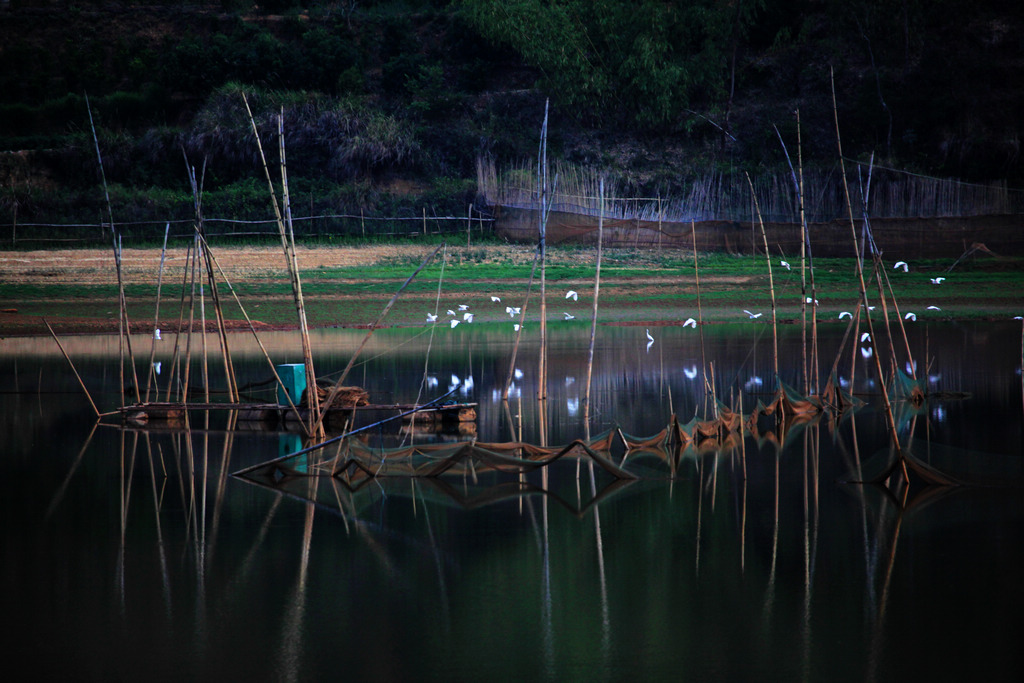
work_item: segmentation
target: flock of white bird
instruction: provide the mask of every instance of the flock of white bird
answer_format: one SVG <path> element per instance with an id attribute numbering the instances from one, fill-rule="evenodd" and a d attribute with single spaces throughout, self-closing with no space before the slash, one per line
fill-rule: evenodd
<path id="1" fill-rule="evenodd" d="M 461 323 L 472 323 L 476 313 L 470 312 L 468 304 L 460 304 L 456 310 L 447 309 L 448 325 L 453 329 Z M 505 312 L 513 319 L 521 315 L 521 307 L 505 306 Z M 427 312 L 426 322 L 435 324 L 438 320 L 438 314 Z M 569 289 L 564 298 L 578 301 L 578 292 Z M 564 320 L 574 320 L 575 316 L 567 312 L 563 312 Z M 490 295 L 491 303 L 501 303 L 501 297 Z M 521 323 L 514 323 L 514 330 L 519 331 Z M 159 329 L 155 337 L 159 339 Z"/>
<path id="2" fill-rule="evenodd" d="M 471 323 L 475 314 L 468 311 L 468 305 L 460 305 L 457 310 L 447 310 L 450 328 L 454 328 L 462 322 Z M 869 334 L 865 332 L 861 337 L 861 353 L 864 358 L 870 358 L 873 353 Z M 521 307 L 505 306 L 505 312 L 513 319 L 521 315 Z M 910 266 L 906 261 L 897 261 L 892 268 L 909 274 Z M 762 317 L 764 313 L 742 309 L 751 321 Z M 647 328 L 646 332 L 647 344 L 646 348 L 648 353 L 656 340 Z M 565 293 L 565 300 L 578 301 L 578 293 L 572 289 Z M 696 329 L 697 321 L 691 317 L 682 324 L 684 328 L 688 327 Z M 913 312 L 906 312 L 904 319 L 912 322 L 917 320 L 917 314 Z M 436 323 L 439 317 L 435 314 L 428 313 L 426 319 L 427 323 Z M 941 285 L 947 278 L 941 277 L 930 278 L 930 282 L 935 285 Z M 848 311 L 841 311 L 838 315 L 838 319 L 853 318 L 853 314 Z M 819 300 L 806 296 L 805 303 L 815 306 L 819 306 Z M 574 320 L 575 316 L 563 310 L 564 321 Z M 792 266 L 786 261 L 781 259 L 778 263 L 789 271 Z M 491 303 L 502 303 L 499 296 L 490 296 Z M 940 306 L 929 305 L 927 311 L 941 311 Z M 691 379 L 696 376 L 696 368 L 692 368 L 692 377 L 689 368 L 686 374 Z M 515 331 L 519 331 L 521 325 L 517 321 L 514 325 Z M 156 333 L 156 338 L 159 339 L 159 329 Z M 875 306 L 870 306 L 869 311 L 874 310 Z M 1014 318 L 1021 321 L 1021 315 Z"/>

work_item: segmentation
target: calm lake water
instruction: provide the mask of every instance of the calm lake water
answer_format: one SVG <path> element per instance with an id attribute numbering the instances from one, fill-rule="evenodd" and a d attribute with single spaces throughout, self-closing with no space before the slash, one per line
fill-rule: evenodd
<path id="1" fill-rule="evenodd" d="M 878 472 L 890 450 L 872 371 L 858 352 L 843 352 L 837 373 L 869 402 L 861 410 L 792 430 L 780 446 L 750 437 L 727 452 L 684 452 L 675 476 L 655 458 L 635 463 L 643 478 L 623 485 L 572 464 L 529 476 L 531 492 L 505 496 L 493 476 L 445 478 L 443 484 L 390 478 L 352 490 L 320 477 L 277 491 L 230 474 L 297 449 L 302 440 L 294 434 L 243 427 L 228 433 L 225 415 L 192 416 L 193 431 L 101 425 L 52 339 L 0 339 L 1 503 L 3 507 L 4 653 L 37 680 L 631 680 L 1020 680 L 1024 674 L 1024 493 L 1020 325 L 1010 323 L 912 325 L 910 343 L 932 391 L 948 392 L 918 408 L 896 406 L 900 442 L 923 462 L 1001 487 L 895 488 L 847 483 L 858 471 Z M 569 442 L 586 434 L 582 410 L 589 324 L 552 324 L 548 401 L 536 401 L 537 346 L 526 343 L 519 349 L 517 377 L 507 409 L 499 397 L 512 355 L 511 325 L 462 325 L 453 330 L 386 330 L 375 334 L 348 381 L 366 387 L 375 403 L 426 401 L 456 386 L 455 399 L 479 403 L 475 436 L 483 441 Z M 634 435 L 654 435 L 676 414 L 684 421 L 705 410 L 699 333 L 678 327 L 650 328 L 655 343 L 648 349 L 644 328 L 600 326 L 595 361 L 592 434 L 614 427 Z M 750 323 L 705 328 L 703 348 L 721 398 L 731 406 L 769 399 L 773 384 L 771 327 Z M 61 339 L 101 410 L 118 406 L 117 338 L 70 337 Z M 337 375 L 366 333 L 332 330 L 313 333 L 318 373 Z M 261 382 L 271 375 L 251 336 L 236 335 L 231 346 L 240 383 Z M 276 363 L 300 362 L 297 334 L 260 335 Z M 822 333 L 822 367 L 831 366 L 844 331 L 832 323 Z M 391 446 L 400 443 L 397 423 L 371 430 L 368 443 Z M 799 360 L 800 330 L 786 326 L 780 356 Z M 174 341 L 165 337 L 156 348 L 164 387 Z M 221 365 L 210 361 L 210 389 L 224 386 Z M 781 372 L 786 383 L 801 386 L 799 366 Z M 418 441 L 459 440 L 459 434 L 417 436 Z M 134 347 L 148 358 L 149 340 L 139 338 Z"/>

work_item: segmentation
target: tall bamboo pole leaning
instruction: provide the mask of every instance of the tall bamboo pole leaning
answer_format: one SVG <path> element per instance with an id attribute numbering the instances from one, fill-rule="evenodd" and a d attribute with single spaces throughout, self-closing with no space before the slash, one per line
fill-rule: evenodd
<path id="1" fill-rule="evenodd" d="M 887 270 L 878 261 L 878 251 L 874 243 L 873 236 L 870 225 L 870 218 L 868 206 L 868 199 L 870 193 L 874 154 L 872 154 L 870 161 L 866 185 L 862 183 L 861 198 L 861 209 L 864 232 L 871 244 L 871 251 L 877 266 L 877 275 L 884 277 L 886 287 L 893 302 L 897 323 L 900 328 L 909 364 L 911 377 L 916 379 L 916 368 L 902 316 L 899 307 Z M 896 352 L 886 307 L 884 294 L 881 288 L 881 280 L 878 284 L 883 307 L 886 312 L 885 319 L 893 361 L 896 359 Z M 858 178 L 860 174 L 858 166 Z"/>
<path id="2" fill-rule="evenodd" d="M 282 241 L 285 245 L 286 254 L 289 258 L 292 277 L 296 309 L 299 320 L 304 362 L 307 379 L 307 403 L 310 413 L 310 432 L 315 436 L 323 438 L 324 434 L 321 421 L 318 416 L 320 411 L 318 394 L 310 340 L 299 269 L 295 247 L 292 215 L 287 174 L 283 122 L 283 105 L 278 118 L 278 133 L 282 190 L 282 200 L 284 205 L 285 225 L 287 229 L 287 240 L 282 232 Z"/>
<path id="3" fill-rule="evenodd" d="M 760 227 L 768 270 L 772 308 L 773 352 L 773 365 L 776 382 L 776 388 L 779 388 L 778 347 L 777 321 L 776 300 L 771 259 L 763 218 L 760 210 L 758 200 L 749 173 L 745 173 L 751 193 L 756 214 Z"/>
<path id="4" fill-rule="evenodd" d="M 865 209 L 862 213 L 862 244 L 860 252 L 863 258 L 864 251 L 869 248 L 872 261 L 872 271 L 882 309 L 882 319 L 886 332 L 886 340 L 889 350 L 889 357 L 895 366 L 896 360 L 896 353 L 895 338 L 892 332 L 887 299 L 882 281 L 888 279 L 887 274 L 881 260 L 880 254 L 874 241 L 868 213 Z M 871 154 L 867 183 L 861 183 L 861 189 L 862 205 L 866 206 L 867 200 L 866 198 L 870 196 L 874 154 Z M 879 382 L 884 387 L 884 380 L 880 377 Z M 878 350 L 877 342 L 873 341 L 877 353 Z M 858 165 L 858 179 L 860 182 L 860 169 Z"/>
<path id="5" fill-rule="evenodd" d="M 325 399 L 322 406 L 318 406 L 315 420 L 311 421 L 311 432 L 323 435 L 323 421 L 326 414 L 363 349 L 378 326 L 390 311 L 403 291 L 435 257 L 442 249 L 446 249 L 447 244 L 443 243 L 435 248 L 423 261 L 417 269 L 407 279 L 391 298 L 377 318 L 369 327 L 363 340 L 352 355 L 348 363 Z"/>
<path id="6" fill-rule="evenodd" d="M 859 256 L 859 251 L 852 205 L 850 198 L 841 141 L 833 73 L 832 80 L 832 99 L 838 151 L 838 155 L 841 167 L 844 193 L 847 207 L 855 256 Z M 887 424 L 892 442 L 901 461 L 903 456 L 891 406 L 888 395 L 884 388 L 884 378 L 878 352 L 871 355 L 875 362 L 878 380 L 883 388 L 881 392 Z M 867 297 L 866 286 L 864 275 L 863 263 L 859 257 L 856 259 L 857 266 L 858 282 L 862 308 L 869 333 L 874 345 L 875 335 L 872 319 L 869 313 L 869 301 Z M 903 469 L 904 476 L 909 480 L 904 464 Z"/>
<path id="7" fill-rule="evenodd" d="M 287 262 L 300 326 L 303 356 L 307 377 L 307 404 L 310 409 L 311 419 L 319 413 L 319 404 L 303 300 L 297 262 L 294 252 L 294 240 L 293 231 L 289 242 L 289 231 L 279 205 L 254 117 L 244 92 L 242 96 L 248 113 L 267 180 L 280 238 Z M 278 119 L 279 147 L 281 158 L 281 167 L 285 207 L 290 222 L 290 208 L 288 204 L 286 165 L 284 153 L 283 120 L 283 109 Z M 315 430 L 309 429 L 313 436 L 323 436 Z M 320 429 L 322 433 L 322 423 Z"/>
<path id="8" fill-rule="evenodd" d="M 85 384 L 70 358 L 47 320 L 43 317 L 43 321 L 62 354 L 69 364 L 97 417 L 101 417 L 101 414 L 91 396 Z"/>
<path id="9" fill-rule="evenodd" d="M 118 283 L 120 343 L 127 347 L 136 403 L 141 401 L 140 385 L 135 366 L 135 361 L 130 338 L 130 327 L 127 312 L 122 268 L 120 236 L 119 231 L 115 229 L 108 186 L 105 176 L 105 172 L 88 95 L 85 96 L 86 105 L 103 187 L 114 252 L 116 273 Z M 120 387 L 121 404 L 124 405 L 123 357 L 121 358 Z"/>
<path id="10" fill-rule="evenodd" d="M 589 426 L 591 395 L 592 372 L 594 355 L 599 298 L 603 240 L 604 198 L 604 176 L 599 179 L 599 206 L 598 239 L 592 312 L 591 328 L 588 352 L 587 369 L 584 400 L 584 421 L 587 431 L 589 441 Z"/>
<path id="11" fill-rule="evenodd" d="M 548 195 L 547 133 L 548 127 L 548 100 L 545 104 L 545 113 L 541 131 L 540 146 L 538 158 L 540 187 L 539 188 L 540 208 L 539 231 L 540 281 L 540 348 L 538 380 L 538 399 L 545 399 L 547 392 L 547 362 L 546 289 L 546 236 L 547 210 L 549 206 Z"/>

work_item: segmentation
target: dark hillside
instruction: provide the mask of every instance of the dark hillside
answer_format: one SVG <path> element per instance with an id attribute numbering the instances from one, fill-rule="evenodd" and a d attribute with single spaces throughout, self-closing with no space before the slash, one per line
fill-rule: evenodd
<path id="1" fill-rule="evenodd" d="M 504 3 L 488 0 L 312 3 L 301 7 L 287 0 L 252 6 L 237 0 L 205 5 L 0 0 L 0 223 L 41 221 L 96 220 L 99 177 L 87 114 L 86 94 L 95 116 L 106 175 L 126 221 L 190 215 L 182 151 L 197 168 L 205 165 L 208 208 L 241 217 L 266 215 L 258 156 L 241 95 L 247 93 L 266 145 L 276 148 L 276 116 L 283 111 L 292 185 L 316 208 L 415 215 L 425 203 L 437 213 L 462 212 L 473 197 L 476 159 L 483 154 L 504 162 L 532 157 L 546 97 L 552 102 L 551 148 L 555 156 L 615 172 L 633 192 L 671 194 L 685 175 L 721 168 L 766 168 L 783 162 L 774 127 L 795 147 L 798 109 L 805 162 L 827 166 L 836 163 L 830 79 L 834 76 L 847 157 L 875 156 L 892 167 L 979 181 L 1003 179 L 1018 187 L 1024 179 L 1020 145 L 1024 114 L 1024 9 L 1019 1 L 751 0 L 663 3 L 572 0 Z"/>

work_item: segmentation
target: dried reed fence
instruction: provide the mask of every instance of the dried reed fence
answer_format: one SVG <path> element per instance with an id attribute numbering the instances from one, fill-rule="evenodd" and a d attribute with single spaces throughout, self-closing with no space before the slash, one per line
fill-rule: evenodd
<path id="1" fill-rule="evenodd" d="M 750 190 L 752 184 L 762 219 L 767 222 L 789 222 L 797 219 L 799 212 L 788 170 L 751 177 L 749 183 L 744 173 L 713 172 L 686 180 L 682 197 L 627 197 L 619 182 L 605 175 L 605 197 L 602 208 L 598 199 L 599 171 L 565 163 L 556 163 L 559 186 L 553 189 L 552 210 L 596 216 L 601 213 L 608 219 L 678 222 L 683 223 L 709 221 L 749 221 L 755 212 Z M 1024 214 L 1024 190 L 1008 188 L 1004 181 L 983 185 L 930 177 L 873 166 L 868 211 L 873 218 L 925 218 Z M 538 207 L 536 168 L 528 161 L 499 172 L 493 160 L 480 159 L 477 164 L 478 190 L 487 205 L 532 209 Z M 839 167 L 830 169 L 803 172 L 806 221 L 818 223 L 842 219 L 848 214 Z M 867 181 L 868 167 L 852 161 L 863 183 L 851 182 L 854 204 L 860 206 L 860 187 Z"/>

